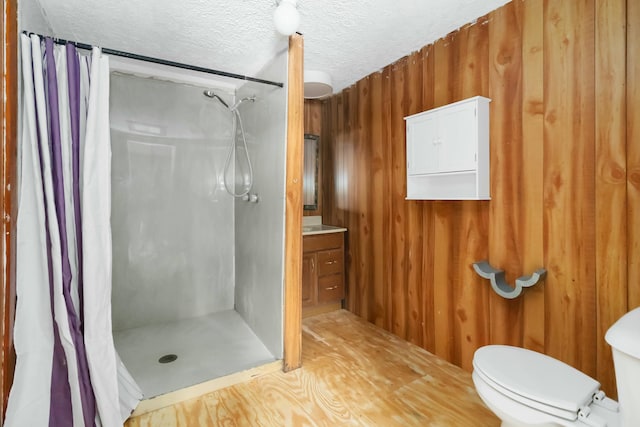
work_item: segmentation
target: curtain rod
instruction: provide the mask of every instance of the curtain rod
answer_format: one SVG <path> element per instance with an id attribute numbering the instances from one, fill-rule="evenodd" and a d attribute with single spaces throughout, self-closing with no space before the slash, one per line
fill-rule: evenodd
<path id="1" fill-rule="evenodd" d="M 157 58 L 106 48 L 101 48 L 102 52 L 106 54 L 159 64 L 194 71 L 217 75 L 230 78 L 248 81 L 275 86 L 282 88 L 284 83 L 251 77 L 233 73 L 186 64 Z M 50 37 L 55 44 L 65 44 L 69 43 L 74 45 L 78 48 L 87 50 L 91 50 L 93 46 L 89 44 L 66 40 L 58 38 Z M 48 37 L 36 33 L 24 31 L 27 36 L 34 35 L 41 37 Z"/>

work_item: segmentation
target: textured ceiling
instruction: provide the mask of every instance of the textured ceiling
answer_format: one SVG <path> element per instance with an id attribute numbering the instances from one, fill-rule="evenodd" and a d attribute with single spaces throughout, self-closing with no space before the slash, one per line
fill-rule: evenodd
<path id="1" fill-rule="evenodd" d="M 34 9 L 40 9 L 52 34 L 57 37 L 241 74 L 254 75 L 279 51 L 287 46 L 287 38 L 276 33 L 272 18 L 276 0 L 110 0 L 19 0 L 19 7 L 27 19 L 23 19 L 23 29 L 37 31 L 28 24 Z M 385 66 L 508 2 L 510 0 L 381 0 L 359 1 L 337 0 L 297 0 L 301 17 L 300 32 L 305 36 L 305 68 L 326 71 L 333 77 L 335 93 Z"/>

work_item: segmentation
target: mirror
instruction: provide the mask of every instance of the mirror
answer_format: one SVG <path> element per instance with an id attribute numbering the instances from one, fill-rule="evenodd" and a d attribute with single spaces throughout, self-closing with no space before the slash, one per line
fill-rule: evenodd
<path id="1" fill-rule="evenodd" d="M 304 137 L 304 155 L 303 178 L 303 200 L 304 210 L 318 210 L 318 174 L 319 152 L 319 135 L 305 134 Z"/>

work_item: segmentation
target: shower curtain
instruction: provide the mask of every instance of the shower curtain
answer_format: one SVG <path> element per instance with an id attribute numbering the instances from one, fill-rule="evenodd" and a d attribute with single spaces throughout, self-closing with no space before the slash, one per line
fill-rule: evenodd
<path id="1" fill-rule="evenodd" d="M 16 311 L 14 337 L 17 361 L 5 422 L 5 426 L 120 426 L 142 397 L 141 392 L 122 364 L 114 348 L 111 326 L 111 274 L 110 187 L 111 161 L 109 123 L 109 62 L 98 48 L 94 48 L 90 58 L 79 54 L 74 45 L 58 46 L 49 38 L 21 35 L 23 88 L 21 134 L 18 146 L 18 203 L 16 265 Z"/>

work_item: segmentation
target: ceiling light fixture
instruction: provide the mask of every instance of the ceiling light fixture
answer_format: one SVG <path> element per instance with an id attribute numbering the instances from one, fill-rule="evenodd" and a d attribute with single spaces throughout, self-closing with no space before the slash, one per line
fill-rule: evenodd
<path id="1" fill-rule="evenodd" d="M 312 70 L 304 70 L 304 99 L 316 99 L 325 97 L 331 95 L 333 91 L 331 76 L 327 72 Z"/>
<path id="2" fill-rule="evenodd" d="M 283 35 L 288 36 L 296 32 L 300 22 L 300 16 L 297 7 L 297 0 L 279 0 L 278 6 L 275 10 L 273 18 L 275 27 L 278 32 Z"/>

